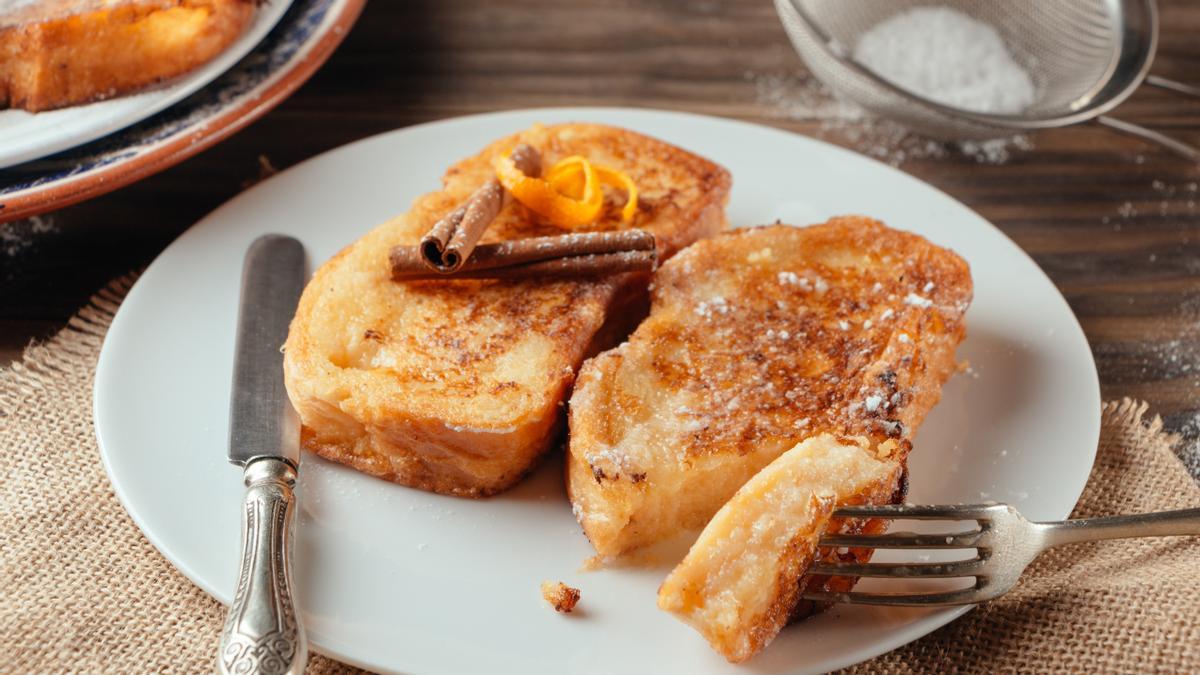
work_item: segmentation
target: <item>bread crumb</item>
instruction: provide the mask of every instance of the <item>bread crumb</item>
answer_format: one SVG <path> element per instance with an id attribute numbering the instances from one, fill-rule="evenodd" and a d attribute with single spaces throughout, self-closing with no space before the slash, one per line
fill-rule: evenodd
<path id="1" fill-rule="evenodd" d="M 663 555 L 652 547 L 650 550 L 642 549 L 619 555 L 602 555 L 598 554 L 585 559 L 579 568 L 578 572 L 590 572 L 607 569 L 650 569 L 659 567 L 664 564 Z M 672 553 L 670 557 L 673 562 L 677 562 L 677 558 Z"/>
<path id="2" fill-rule="evenodd" d="M 261 153 L 258 157 L 258 169 L 256 177 L 242 181 L 241 186 L 243 190 L 247 189 L 279 173 L 279 169 L 275 167 L 269 157 Z"/>
<path id="3" fill-rule="evenodd" d="M 579 589 L 571 587 L 561 582 L 543 581 L 541 585 L 541 593 L 546 602 L 553 606 L 556 612 L 565 613 L 571 613 L 580 599 L 581 594 Z"/>

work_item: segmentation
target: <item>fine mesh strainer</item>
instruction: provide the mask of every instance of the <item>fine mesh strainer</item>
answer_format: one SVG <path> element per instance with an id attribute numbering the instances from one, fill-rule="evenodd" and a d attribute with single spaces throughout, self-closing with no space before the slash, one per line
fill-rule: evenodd
<path id="1" fill-rule="evenodd" d="M 776 8 L 791 41 L 814 75 L 835 91 L 879 115 L 896 120 L 921 133 L 946 140 L 988 139 L 1023 131 L 1063 126 L 1090 121 L 1158 144 L 1200 163 L 1200 149 L 1146 128 L 1106 116 L 1143 83 L 1199 97 L 1200 88 L 1147 74 L 1158 43 L 1158 17 L 1154 0 L 894 0 L 775 0 Z M 1031 74 L 1038 91 L 1034 102 L 1025 112 L 1015 115 L 982 113 L 944 105 L 911 92 L 878 75 L 852 58 L 851 52 L 863 33 L 894 14 L 915 7 L 935 5 L 954 8 L 991 25 L 1000 33 L 1013 56 Z"/>

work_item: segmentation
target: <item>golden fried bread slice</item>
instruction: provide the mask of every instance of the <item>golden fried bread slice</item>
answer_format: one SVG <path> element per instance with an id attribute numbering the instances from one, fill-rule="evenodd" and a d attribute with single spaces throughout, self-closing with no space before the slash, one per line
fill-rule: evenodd
<path id="1" fill-rule="evenodd" d="M 902 475 L 901 463 L 891 458 L 877 459 L 877 449 L 864 437 L 840 440 L 829 434 L 821 434 L 795 445 L 745 483 L 708 523 L 681 563 L 672 571 L 659 590 L 658 605 L 697 629 L 717 651 L 733 662 L 744 662 L 768 644 L 789 620 L 800 594 L 800 582 L 815 553 L 817 541 L 829 522 L 833 508 L 853 503 L 890 503 Z"/>
<path id="2" fill-rule="evenodd" d="M 43 0 L 36 2 L 0 1 L 0 108 L 9 107 L 40 111 L 117 96 L 189 71 L 213 58 L 241 35 L 255 13 L 256 0 Z"/>
<path id="3" fill-rule="evenodd" d="M 600 555 L 616 555 L 702 525 L 754 474 L 796 443 L 821 432 L 897 442 L 891 451 L 904 454 L 919 424 L 940 396 L 941 385 L 956 369 L 954 350 L 964 336 L 964 314 L 973 293 L 968 267 L 960 257 L 918 236 L 890 229 L 872 219 L 845 216 L 814 227 L 773 226 L 731 232 L 693 245 L 660 268 L 653 278 L 652 312 L 625 344 L 589 360 L 580 372 L 570 404 L 568 491 L 581 526 Z"/>
<path id="4" fill-rule="evenodd" d="M 395 244 L 415 245 L 432 224 L 492 177 L 491 159 L 522 141 L 541 151 L 546 167 L 573 154 L 624 172 L 639 186 L 641 207 L 631 223 L 620 223 L 624 193 L 608 194 L 604 214 L 592 230 L 638 227 L 655 234 L 661 258 L 722 229 L 731 177 L 722 167 L 663 142 L 626 130 L 587 123 L 533 128 L 497 142 L 446 171 L 443 189 L 418 198 L 409 212 L 378 227 L 320 267 L 303 294 L 286 344 L 285 375 L 289 394 L 303 422 L 302 440 L 306 449 L 385 479 L 441 493 L 478 497 L 504 489 L 518 480 L 550 445 L 562 423 L 564 401 L 580 362 L 596 349 L 613 343 L 614 325 L 641 318 L 648 275 L 628 274 L 589 280 L 443 280 L 403 283 L 391 281 L 388 252 Z M 483 237 L 483 242 L 562 233 L 514 201 L 506 205 Z"/>

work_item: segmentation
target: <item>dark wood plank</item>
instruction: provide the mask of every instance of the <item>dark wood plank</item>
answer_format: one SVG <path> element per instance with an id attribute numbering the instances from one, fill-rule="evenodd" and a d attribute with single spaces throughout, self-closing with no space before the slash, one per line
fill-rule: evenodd
<path id="1" fill-rule="evenodd" d="M 191 223 L 241 190 L 258 175 L 259 154 L 281 168 L 353 140 L 409 124 L 482 111 L 552 105 L 630 105 L 694 111 L 757 121 L 851 145 L 849 136 L 761 95 L 762 82 L 805 76 L 768 1 L 608 0 L 548 1 L 417 0 L 369 3 L 363 18 L 331 61 L 289 101 L 226 143 L 146 181 L 98 199 L 45 216 L 48 232 L 16 232 L 18 243 L 0 246 L 0 362 L 13 359 L 30 340 L 45 339 L 110 278 L 144 266 Z M 1148 400 L 1173 428 L 1196 431 L 1200 370 L 1200 196 L 1187 188 L 1200 180 L 1200 169 L 1139 142 L 1088 126 L 1037 133 L 1034 149 L 993 167 L 957 153 L 905 162 L 902 169 L 950 193 L 995 223 L 1028 252 L 1064 293 L 1085 329 L 1097 361 L 1105 398 L 1133 395 Z M 1163 35 L 1154 72 L 1188 82 L 1200 77 L 1200 4 L 1189 0 L 1162 1 Z M 1121 108 L 1121 115 L 1200 144 L 1200 102 L 1146 87 Z"/>

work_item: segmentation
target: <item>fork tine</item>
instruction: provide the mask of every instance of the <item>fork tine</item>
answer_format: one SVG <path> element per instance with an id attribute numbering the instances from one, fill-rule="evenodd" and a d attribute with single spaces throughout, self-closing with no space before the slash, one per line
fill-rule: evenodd
<path id="1" fill-rule="evenodd" d="M 924 505 L 898 504 L 894 505 L 863 505 L 839 507 L 833 515 L 837 517 L 862 518 L 878 518 L 932 520 L 990 520 L 995 512 L 1006 510 L 1006 506 L 999 504 Z"/>
<path id="2" fill-rule="evenodd" d="M 819 562 L 809 567 L 808 573 L 815 574 L 843 576 L 866 577 L 911 578 L 919 577 L 934 578 L 945 578 L 974 576 L 982 571 L 985 561 L 979 557 L 971 559 L 938 563 L 841 563 Z"/>
<path id="3" fill-rule="evenodd" d="M 820 602 L 898 606 L 947 606 L 973 604 L 989 599 L 986 594 L 974 587 L 937 593 L 889 594 L 859 592 L 839 593 L 805 592 L 800 595 L 804 599 Z"/>
<path id="4" fill-rule="evenodd" d="M 837 534 L 822 536 L 817 545 L 825 547 L 888 548 L 912 548 L 931 549 L 954 548 L 977 548 L 991 540 L 986 532 L 981 530 L 968 531 L 940 534 L 905 532 L 898 532 L 876 535 Z"/>

